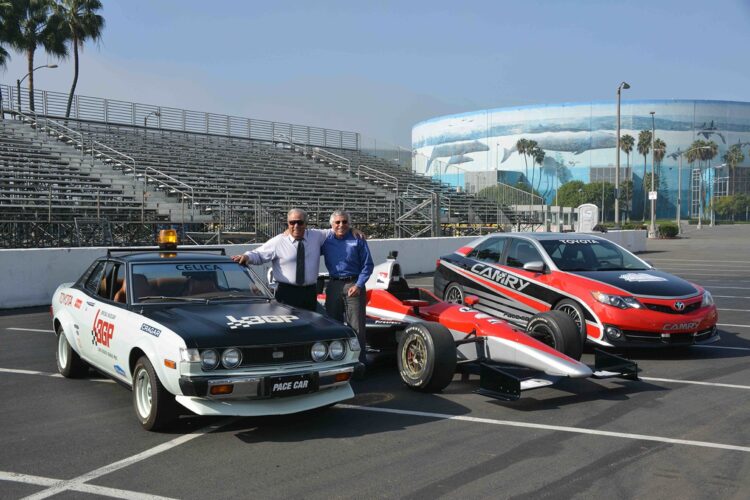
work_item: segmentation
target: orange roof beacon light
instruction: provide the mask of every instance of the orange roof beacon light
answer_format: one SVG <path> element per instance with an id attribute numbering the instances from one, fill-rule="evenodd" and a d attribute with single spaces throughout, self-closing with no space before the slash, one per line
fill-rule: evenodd
<path id="1" fill-rule="evenodd" d="M 178 237 L 176 229 L 164 229 L 160 230 L 158 238 L 158 245 L 160 249 L 165 250 L 176 250 L 178 243 Z"/>

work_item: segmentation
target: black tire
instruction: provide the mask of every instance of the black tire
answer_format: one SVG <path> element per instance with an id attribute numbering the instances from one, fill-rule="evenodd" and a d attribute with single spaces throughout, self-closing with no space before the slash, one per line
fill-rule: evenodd
<path id="1" fill-rule="evenodd" d="M 563 299 L 555 305 L 554 310 L 563 312 L 572 318 L 579 330 L 581 339 L 584 344 L 587 339 L 585 313 L 581 305 L 573 300 L 567 299 Z"/>
<path id="2" fill-rule="evenodd" d="M 446 287 L 443 295 L 444 301 L 452 303 L 465 304 L 465 293 L 463 287 L 457 283 L 453 282 Z"/>
<path id="3" fill-rule="evenodd" d="M 527 326 L 527 334 L 545 344 L 559 351 L 576 360 L 580 360 L 583 349 L 583 345 L 578 328 L 573 319 L 564 312 L 553 310 L 538 314 L 532 317 Z"/>
<path id="4" fill-rule="evenodd" d="M 152 365 L 147 357 L 143 356 L 137 362 L 133 371 L 133 403 L 136 416 L 144 429 L 150 431 L 155 431 L 166 428 L 178 415 L 177 406 L 174 396 L 166 390 L 158 378 Z"/>
<path id="5" fill-rule="evenodd" d="M 58 326 L 56 330 L 58 339 L 56 355 L 57 367 L 60 374 L 67 378 L 82 378 L 88 375 L 89 367 L 87 363 L 82 360 L 78 354 L 70 345 L 61 326 Z"/>
<path id="6" fill-rule="evenodd" d="M 439 392 L 451 382 L 455 372 L 457 354 L 453 337 L 448 329 L 437 323 L 414 323 L 405 329 L 399 340 L 397 359 L 399 373 L 402 380 L 409 388 L 423 392 Z"/>

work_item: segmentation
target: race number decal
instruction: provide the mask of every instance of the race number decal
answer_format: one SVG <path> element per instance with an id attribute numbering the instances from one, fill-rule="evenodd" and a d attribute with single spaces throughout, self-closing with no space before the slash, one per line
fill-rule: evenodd
<path id="1" fill-rule="evenodd" d="M 114 334 L 114 324 L 99 317 L 102 310 L 98 310 L 96 315 L 92 330 L 92 344 L 96 346 L 109 347 Z"/>

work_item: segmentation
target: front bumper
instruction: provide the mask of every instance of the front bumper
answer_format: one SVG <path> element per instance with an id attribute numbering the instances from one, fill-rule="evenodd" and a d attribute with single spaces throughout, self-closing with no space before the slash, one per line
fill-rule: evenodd
<path id="1" fill-rule="evenodd" d="M 617 340 L 606 338 L 607 342 L 614 346 L 641 347 L 655 347 L 684 346 L 710 344 L 718 341 L 720 338 L 717 327 L 715 326 L 695 332 L 683 333 L 665 333 L 631 330 L 623 330 L 623 338 Z"/>

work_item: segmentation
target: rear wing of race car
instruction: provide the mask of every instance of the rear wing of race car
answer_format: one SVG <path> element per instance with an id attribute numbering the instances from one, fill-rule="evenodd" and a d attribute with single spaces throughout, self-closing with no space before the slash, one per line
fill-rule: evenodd
<path id="1" fill-rule="evenodd" d="M 511 367 L 485 359 L 475 363 L 468 363 L 458 368 L 460 372 L 479 374 L 480 378 L 480 387 L 475 392 L 484 396 L 505 401 L 519 400 L 522 391 L 529 390 L 552 385 L 563 377 L 547 375 L 539 372 L 529 375 L 530 370 Z M 599 349 L 595 349 L 595 365 L 592 377 L 599 379 L 614 377 L 638 381 L 638 368 L 637 363 Z"/>

